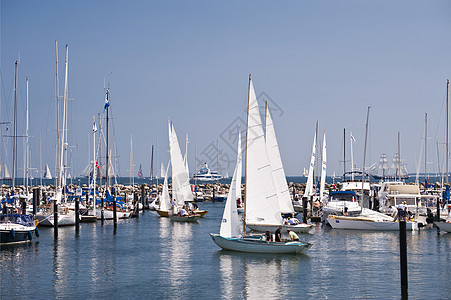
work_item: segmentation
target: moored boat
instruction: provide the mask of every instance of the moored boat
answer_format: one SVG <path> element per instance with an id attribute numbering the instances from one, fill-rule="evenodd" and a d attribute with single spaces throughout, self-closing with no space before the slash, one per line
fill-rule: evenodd
<path id="1" fill-rule="evenodd" d="M 33 234 L 38 237 L 39 235 L 39 231 L 36 227 L 30 215 L 20 214 L 2 214 L 0 217 L 0 244 L 8 244 L 23 243 L 31 241 L 33 238 Z"/>

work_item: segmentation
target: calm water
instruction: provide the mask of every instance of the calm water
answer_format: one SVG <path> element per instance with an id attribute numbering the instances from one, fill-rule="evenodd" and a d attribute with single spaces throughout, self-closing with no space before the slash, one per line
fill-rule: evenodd
<path id="1" fill-rule="evenodd" d="M 56 298 L 84 299 L 125 298 L 158 299 L 162 298 L 197 299 L 348 299 L 357 298 L 400 299 L 399 243 L 397 233 L 340 231 L 319 225 L 309 234 L 302 234 L 300 238 L 315 245 L 303 255 L 274 255 L 242 254 L 220 250 L 210 239 L 208 232 L 218 232 L 224 203 L 200 203 L 201 208 L 209 210 L 209 214 L 197 224 L 172 223 L 168 218 L 159 218 L 156 213 L 147 211 L 138 218 L 119 222 L 116 234 L 111 223 L 82 224 L 78 235 L 74 228 L 60 228 L 58 242 L 53 240 L 53 229 L 41 228 L 41 236 L 28 245 L 3 247 L 0 251 L 0 299 L 33 299 Z M 451 297 L 451 234 L 437 233 L 436 228 L 408 234 L 409 294 L 410 299 L 445 299 Z"/>

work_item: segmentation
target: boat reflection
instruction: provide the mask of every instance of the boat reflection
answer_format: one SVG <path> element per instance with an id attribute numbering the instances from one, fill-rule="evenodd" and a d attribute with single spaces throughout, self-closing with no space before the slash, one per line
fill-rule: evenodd
<path id="1" fill-rule="evenodd" d="M 219 266 L 221 278 L 221 294 L 228 298 L 236 298 L 243 294 L 245 298 L 256 299 L 260 298 L 264 299 L 292 297 L 291 290 L 286 283 L 289 282 L 288 277 L 297 275 L 299 263 L 301 261 L 310 259 L 307 255 L 273 254 L 245 253 L 221 250 L 216 253 L 219 259 Z"/>

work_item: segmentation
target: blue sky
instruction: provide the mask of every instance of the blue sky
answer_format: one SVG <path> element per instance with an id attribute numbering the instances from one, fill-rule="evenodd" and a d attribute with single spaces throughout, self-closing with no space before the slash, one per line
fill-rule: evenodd
<path id="1" fill-rule="evenodd" d="M 30 140 L 33 167 L 39 168 L 39 138 L 42 144 L 42 161 L 53 167 L 55 159 L 55 40 L 58 40 L 60 87 L 62 96 L 65 44 L 69 44 L 69 86 L 70 110 L 69 135 L 74 173 L 78 175 L 90 160 L 92 116 L 103 112 L 105 80 L 110 83 L 114 134 L 120 159 L 120 174 L 128 177 L 130 166 L 130 135 L 133 135 L 133 155 L 135 174 L 140 163 L 145 175 L 149 174 L 151 145 L 158 139 L 159 161 L 168 162 L 167 119 L 172 119 L 184 152 L 185 134 L 189 135 L 189 168 L 194 171 L 195 149 L 199 160 L 207 160 L 206 155 L 218 139 L 221 155 L 221 168 L 226 169 L 226 158 L 235 159 L 232 146 L 224 137 L 224 132 L 238 118 L 245 118 L 248 78 L 251 72 L 259 101 L 269 97 L 274 108 L 274 120 L 283 162 L 288 175 L 301 175 L 303 168 L 308 165 L 315 125 L 318 120 L 320 134 L 326 131 L 328 151 L 328 173 L 343 173 L 343 129 L 353 133 L 357 141 L 354 146 L 354 162 L 360 169 L 362 164 L 366 110 L 371 105 L 367 157 L 368 165 L 379 160 L 380 153 L 386 153 L 390 159 L 397 150 L 397 133 L 401 134 L 401 155 L 410 173 L 416 171 L 422 141 L 425 112 L 429 115 L 428 170 L 438 172 L 437 151 L 443 160 L 444 106 L 447 78 L 451 77 L 450 1 L 283 1 L 134 1 L 1 1 L 1 120 L 12 120 L 14 61 L 20 58 L 19 75 L 19 133 L 25 129 L 25 76 L 29 77 L 30 95 Z M 11 144 L 3 139 L 1 159 L 11 162 Z M 232 173 L 234 165 L 230 163 L 228 173 Z"/>

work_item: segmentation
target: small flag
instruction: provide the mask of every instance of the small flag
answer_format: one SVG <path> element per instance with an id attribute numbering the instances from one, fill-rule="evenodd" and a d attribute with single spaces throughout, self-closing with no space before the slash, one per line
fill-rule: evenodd
<path id="1" fill-rule="evenodd" d="M 104 109 L 106 109 L 110 106 L 109 101 L 107 95 L 105 98 L 105 104 Z"/>
<path id="2" fill-rule="evenodd" d="M 97 132 L 97 129 L 95 121 L 95 117 L 93 117 L 93 132 Z"/>
<path id="3" fill-rule="evenodd" d="M 356 142 L 356 139 L 353 137 L 352 132 L 350 136 L 350 137 L 352 141 Z"/>
<path id="4" fill-rule="evenodd" d="M 98 158 L 96 161 L 96 168 L 99 169 L 99 167 Z"/>

